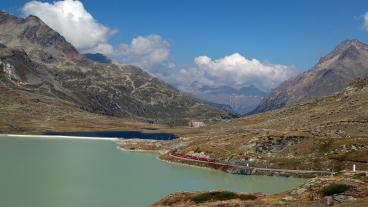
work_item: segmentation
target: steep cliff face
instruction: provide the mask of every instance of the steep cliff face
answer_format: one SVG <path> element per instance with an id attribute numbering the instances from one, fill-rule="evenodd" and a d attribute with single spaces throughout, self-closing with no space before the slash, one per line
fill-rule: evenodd
<path id="1" fill-rule="evenodd" d="M 258 107 L 252 113 L 258 113 L 283 107 L 289 105 L 309 101 L 319 97 L 331 94 L 340 90 L 348 85 L 353 80 L 357 78 L 362 77 L 368 74 L 368 47 L 367 45 L 356 40 L 349 40 L 343 42 L 339 45 L 330 53 L 326 56 L 320 59 L 319 63 L 310 70 L 296 77 L 286 81 L 273 91 L 270 96 L 263 99 Z"/>
<path id="2" fill-rule="evenodd" d="M 69 102 L 81 108 L 90 112 L 122 117 L 146 120 L 169 121 L 185 121 L 193 118 L 207 120 L 214 119 L 230 118 L 234 115 L 226 111 L 209 105 L 184 94 L 175 88 L 153 77 L 136 66 L 128 65 L 102 64 L 90 60 L 80 53 L 59 34 L 50 28 L 37 17 L 33 16 L 22 19 L 0 11 L 0 56 L 2 72 L 1 79 L 8 87 L 24 90 Z"/>

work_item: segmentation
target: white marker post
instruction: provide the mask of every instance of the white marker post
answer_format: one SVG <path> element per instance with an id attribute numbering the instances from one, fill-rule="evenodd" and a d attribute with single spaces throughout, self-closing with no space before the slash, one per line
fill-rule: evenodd
<path id="1" fill-rule="evenodd" d="M 353 172 L 356 172 L 356 166 L 357 165 L 353 164 Z"/>

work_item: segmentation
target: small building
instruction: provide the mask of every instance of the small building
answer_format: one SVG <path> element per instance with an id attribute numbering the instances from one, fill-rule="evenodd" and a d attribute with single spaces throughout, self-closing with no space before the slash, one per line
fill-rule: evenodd
<path id="1" fill-rule="evenodd" d="M 195 128 L 207 126 L 206 125 L 204 122 L 195 120 L 191 120 L 190 122 L 189 120 L 188 126 L 191 127 Z"/>

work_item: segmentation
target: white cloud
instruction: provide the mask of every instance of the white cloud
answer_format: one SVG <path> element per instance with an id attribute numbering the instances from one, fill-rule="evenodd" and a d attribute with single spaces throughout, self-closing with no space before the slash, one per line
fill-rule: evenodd
<path id="1" fill-rule="evenodd" d="M 184 83 L 191 84 L 194 80 L 198 84 L 213 86 L 219 86 L 223 85 L 237 87 L 247 85 L 253 85 L 259 88 L 267 91 L 275 87 L 283 81 L 291 77 L 295 73 L 292 67 L 278 64 L 274 64 L 262 62 L 256 59 L 249 59 L 237 53 L 218 59 L 214 60 L 207 56 L 200 56 L 195 58 L 194 60 L 196 67 L 188 69 L 184 69 L 179 72 L 181 84 L 185 85 Z"/>
<path id="2" fill-rule="evenodd" d="M 368 12 L 365 13 L 363 18 L 364 18 L 363 28 L 368 31 Z"/>
<path id="3" fill-rule="evenodd" d="M 190 88 L 193 81 L 201 85 L 218 86 L 225 85 L 235 87 L 246 85 L 254 85 L 259 88 L 264 90 L 268 90 L 274 87 L 294 74 L 293 68 L 288 66 L 268 63 L 253 59 L 249 59 L 237 53 L 218 59 L 212 59 L 207 56 L 199 56 L 194 59 L 195 66 L 191 68 L 178 69 L 171 59 L 170 52 L 170 43 L 159 35 L 153 34 L 146 36 L 138 36 L 132 40 L 129 44 L 122 44 L 115 48 L 108 44 L 108 39 L 115 31 L 97 22 L 94 18 L 84 7 L 82 2 L 74 0 L 64 0 L 51 3 L 36 1 L 27 2 L 22 8 L 23 15 L 36 15 L 52 28 L 61 34 L 79 50 L 82 52 L 97 52 L 102 53 L 110 57 L 114 56 L 118 60 L 126 63 L 139 65 L 152 74 L 165 80 L 182 88 Z M 364 26 L 368 31 L 368 11 L 364 17 Z"/>
<path id="4" fill-rule="evenodd" d="M 83 52 L 92 51 L 101 52 L 107 55 L 112 55 L 112 47 L 107 42 L 109 37 L 116 32 L 97 22 L 89 12 L 83 6 L 82 2 L 74 0 L 64 0 L 62 1 L 56 1 L 51 3 L 36 1 L 30 1 L 23 6 L 21 10 L 24 15 L 33 15 L 37 16 L 53 29 L 61 34 L 79 50 Z"/>
<path id="5" fill-rule="evenodd" d="M 237 53 L 214 60 L 207 56 L 199 56 L 194 59 L 195 67 L 178 69 L 170 58 L 170 43 L 158 35 L 149 35 L 147 36 L 139 36 L 133 39 L 130 44 L 121 44 L 116 54 L 124 56 L 120 60 L 126 63 L 139 65 L 152 74 L 188 92 L 196 90 L 198 86 L 205 85 L 217 87 L 225 85 L 237 88 L 244 86 L 253 85 L 263 90 L 267 91 L 277 86 L 283 81 L 296 74 L 294 68 L 289 66 L 264 62 L 254 59 L 249 59 Z M 195 82 L 195 87 L 192 86 Z"/>
<path id="6" fill-rule="evenodd" d="M 175 64 L 170 60 L 170 43 L 164 39 L 160 35 L 152 34 L 147 36 L 140 36 L 133 38 L 130 44 L 121 44 L 118 48 L 116 54 L 122 57 L 118 58 L 124 62 L 138 65 L 142 67 L 153 74 L 160 76 L 167 76 L 171 69 L 175 68 Z"/>

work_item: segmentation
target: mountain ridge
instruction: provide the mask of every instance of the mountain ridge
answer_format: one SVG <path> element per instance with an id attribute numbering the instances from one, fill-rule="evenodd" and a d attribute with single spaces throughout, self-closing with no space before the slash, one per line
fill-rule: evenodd
<path id="1" fill-rule="evenodd" d="M 270 95 L 263 99 L 256 109 L 251 112 L 253 113 L 259 113 L 279 108 L 298 103 L 309 101 L 319 97 L 329 95 L 342 89 L 355 79 L 364 76 L 368 74 L 368 45 L 365 44 L 357 40 L 346 40 L 341 43 L 333 50 L 328 54 L 320 59 L 317 65 L 316 65 L 309 70 L 299 75 L 280 84 L 280 86 L 273 90 Z"/>

